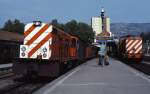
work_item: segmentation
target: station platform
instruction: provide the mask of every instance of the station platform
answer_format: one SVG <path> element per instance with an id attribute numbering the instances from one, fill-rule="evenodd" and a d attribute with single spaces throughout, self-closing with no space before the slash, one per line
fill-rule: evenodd
<path id="1" fill-rule="evenodd" d="M 9 68 L 13 66 L 13 64 L 11 63 L 9 64 L 0 64 L 0 69 L 7 68 Z"/>
<path id="2" fill-rule="evenodd" d="M 98 59 L 93 59 L 81 65 L 62 76 L 57 79 L 54 81 L 48 84 L 44 87 L 34 93 L 35 94 L 150 94 L 150 79 L 145 75 L 120 62 L 120 61 L 110 58 L 110 65 L 102 67 L 97 65 L 97 63 Z"/>

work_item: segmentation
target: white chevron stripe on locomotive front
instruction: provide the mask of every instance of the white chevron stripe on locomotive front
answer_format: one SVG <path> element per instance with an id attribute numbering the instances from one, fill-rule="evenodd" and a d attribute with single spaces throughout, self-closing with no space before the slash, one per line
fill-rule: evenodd
<path id="1" fill-rule="evenodd" d="M 28 45 L 30 46 L 28 47 L 32 49 L 29 49 L 29 53 L 33 48 L 34 50 L 34 46 L 35 48 L 39 43 L 41 41 L 52 31 L 52 26 L 51 26 L 43 33 L 30 45 Z M 31 57 L 36 56 L 36 54 L 40 53 L 38 49 L 37 50 Z M 42 45 L 39 49 L 43 47 L 45 45 Z M 51 38 L 51 40 L 52 40 L 52 39 Z M 48 42 L 49 42 L 49 41 L 48 40 Z"/>
<path id="2" fill-rule="evenodd" d="M 126 41 L 126 48 L 130 47 L 128 46 L 134 41 L 132 40 L 128 40 L 130 41 Z"/>
<path id="3" fill-rule="evenodd" d="M 50 42 L 46 40 L 50 40 L 48 39 L 52 38 L 52 34 L 50 32 L 44 39 L 40 41 L 41 42 L 37 44 L 28 54 L 29 58 L 30 57 L 37 51 L 39 51 L 43 49 L 39 49 L 43 46 L 44 46 L 44 44 L 48 43 L 46 46 L 48 46 L 45 48 L 49 49 L 49 43 Z M 43 54 L 40 52 L 41 53 L 37 55 L 39 55 Z M 48 58 L 47 57 L 47 59 L 48 59 Z"/>
<path id="4" fill-rule="evenodd" d="M 136 50 L 138 46 L 141 45 L 142 45 L 142 40 L 140 40 L 140 41 L 135 47 Z"/>
<path id="5" fill-rule="evenodd" d="M 27 24 L 25 28 L 24 35 L 25 37 L 29 35 L 36 27 L 33 23 L 30 27 L 30 25 L 29 23 L 27 27 Z"/>
<path id="6" fill-rule="evenodd" d="M 134 52 L 136 53 L 140 53 L 138 52 L 142 51 L 142 45 L 138 46 L 140 47 Z"/>
<path id="7" fill-rule="evenodd" d="M 129 39 L 127 39 L 126 42 L 127 44 L 129 41 Z"/>
<path id="8" fill-rule="evenodd" d="M 128 51 L 132 49 L 138 42 L 138 40 L 134 40 L 136 41 L 132 40 L 134 41 L 127 49 Z"/>
<path id="9" fill-rule="evenodd" d="M 34 43 L 32 43 L 28 46 L 35 44 L 39 43 L 39 42 L 45 38 L 48 34 L 50 32 L 52 32 L 52 26 L 51 26 L 41 34 L 37 39 L 32 42 Z M 27 43 L 27 41 L 31 39 L 31 38 L 37 34 L 37 32 L 42 28 L 37 27 L 33 32 L 32 30 L 32 34 L 29 34 L 27 39 L 29 39 L 23 42 Z M 44 27 L 43 25 L 42 27 Z M 35 33 L 35 34 L 34 35 L 34 33 Z M 31 36 L 30 37 L 30 35 L 31 35 Z M 25 39 L 26 39 L 26 38 L 25 37 Z"/>
<path id="10" fill-rule="evenodd" d="M 141 40 L 138 44 L 137 46 L 136 44 L 136 49 L 135 53 L 141 53 L 142 51 L 142 42 Z"/>
<path id="11" fill-rule="evenodd" d="M 43 23 L 40 27 L 36 27 L 28 36 L 26 36 L 24 40 L 25 40 L 24 43 L 25 44 L 26 44 L 28 40 L 29 40 L 39 32 L 39 30 L 40 30 L 47 24 Z M 25 30 L 29 28 L 34 24 L 32 23 L 28 24 L 25 28 Z"/>
<path id="12" fill-rule="evenodd" d="M 42 25 L 40 26 L 35 27 L 37 28 L 32 29 L 33 31 L 27 34 L 24 41 L 24 44 L 27 44 L 29 48 L 28 50 L 29 54 L 38 44 L 39 46 L 39 44 L 48 34 L 52 32 L 52 25 L 47 25 L 49 24 L 42 23 Z M 41 49 L 39 49 L 41 48 L 43 48 L 48 42 L 48 46 L 49 46 L 49 42 L 52 43 L 49 41 L 52 41 L 52 38 L 49 38 L 51 39 L 44 44 L 40 46 L 41 47 L 38 49 L 36 49 L 36 51 L 32 54 L 33 55 L 29 57 L 32 58 L 36 58 L 39 53 L 41 53 Z M 26 24 L 25 31 L 32 27 L 33 25 L 33 23 L 31 23 L 27 25 Z"/>
<path id="13" fill-rule="evenodd" d="M 33 43 L 38 43 L 42 40 L 51 32 L 52 32 L 52 26 L 48 26 L 50 27 L 46 30 L 35 40 L 34 41 Z"/>
<path id="14" fill-rule="evenodd" d="M 138 52 L 142 50 L 142 40 L 138 40 L 138 43 L 134 46 L 134 50 L 130 50 L 129 53 L 140 53 Z"/>
<path id="15" fill-rule="evenodd" d="M 35 58 L 37 54 L 41 52 L 41 50 L 39 50 L 40 48 L 44 48 L 44 46 L 48 45 L 46 44 L 50 45 L 47 43 L 52 43 L 48 41 L 46 43 L 41 46 L 31 57 L 34 57 Z M 30 47 L 29 52 L 33 50 L 38 44 L 39 43 L 34 43 L 30 45 L 29 47 L 29 49 Z M 52 38 L 50 38 L 50 41 L 52 41 Z"/>
<path id="16" fill-rule="evenodd" d="M 140 53 L 138 52 L 142 51 L 142 39 L 136 47 L 137 51 L 136 49 L 135 53 Z"/>

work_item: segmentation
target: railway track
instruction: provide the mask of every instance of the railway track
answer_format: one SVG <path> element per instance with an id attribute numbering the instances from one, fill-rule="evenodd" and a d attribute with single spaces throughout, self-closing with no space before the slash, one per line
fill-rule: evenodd
<path id="1" fill-rule="evenodd" d="M 8 85 L 3 88 L 0 89 L 0 94 L 7 94 L 17 88 L 23 85 L 25 83 L 12 83 Z"/>
<path id="2" fill-rule="evenodd" d="M 18 83 L 16 84 L 10 85 L 6 87 L 1 90 L 0 89 L 0 94 L 30 94 L 37 90 L 46 84 L 44 83 Z"/>
<path id="3" fill-rule="evenodd" d="M 149 77 L 150 77 L 150 62 L 148 61 L 143 60 L 143 61 L 137 63 L 137 62 L 132 61 L 128 62 L 130 61 L 124 61 L 118 58 L 113 58 L 117 60 L 118 60 L 127 65 L 135 69 L 136 69 L 136 70 L 141 72 Z"/>
<path id="4" fill-rule="evenodd" d="M 0 75 L 0 79 L 3 80 L 1 79 L 6 79 L 15 75 L 11 72 L 6 74 Z"/>
<path id="5" fill-rule="evenodd" d="M 33 79 L 29 78 L 20 76 L 15 76 L 10 67 L 9 68 L 1 67 L 0 70 L 0 94 L 30 94 L 37 90 L 47 83 L 51 82 L 54 79 L 39 79 L 41 78 L 37 79 L 39 78 Z"/>
<path id="6" fill-rule="evenodd" d="M 142 62 L 140 63 L 136 64 L 138 63 L 134 63 L 128 64 L 128 65 L 141 72 L 149 76 L 150 76 L 150 63 L 146 62 Z"/>
<path id="7" fill-rule="evenodd" d="M 14 76 L 14 72 L 13 74 L 12 69 L 7 69 L 5 70 L 0 70 L 0 80 L 9 78 L 10 77 Z"/>
<path id="8" fill-rule="evenodd" d="M 13 75 L 9 77 L 5 77 L 5 80 L 2 76 L 2 78 L 0 78 L 0 94 L 31 94 L 48 83 L 49 83 L 57 78 L 37 78 L 31 79 L 27 77 L 21 77 Z M 75 66 L 65 71 L 60 76 L 73 69 Z"/>
<path id="9" fill-rule="evenodd" d="M 32 79 L 20 78 L 18 78 L 22 80 L 19 81 L 17 78 L 17 81 L 14 81 L 14 77 L 10 78 L 4 80 L 0 80 L 0 85 L 1 83 L 0 90 L 0 94 L 31 94 L 35 91 L 42 87 L 46 84 L 54 80 L 55 79 L 39 79 L 41 78 L 37 79 Z"/>
<path id="10" fill-rule="evenodd" d="M 12 67 L 12 63 L 8 63 L 10 64 L 0 64 L 0 79 L 1 79 L 13 76 Z"/>
<path id="11" fill-rule="evenodd" d="M 0 88 L 0 94 L 31 94 L 37 90 L 42 87 L 46 84 L 51 82 L 52 81 L 56 79 L 57 78 L 33 78 L 33 79 L 26 77 L 18 77 L 20 76 L 16 77 L 15 75 L 13 75 L 9 77 L 5 77 L 5 80 L 4 78 L 0 78 L 0 85 L 1 83 Z M 71 70 L 70 68 L 68 71 Z"/>

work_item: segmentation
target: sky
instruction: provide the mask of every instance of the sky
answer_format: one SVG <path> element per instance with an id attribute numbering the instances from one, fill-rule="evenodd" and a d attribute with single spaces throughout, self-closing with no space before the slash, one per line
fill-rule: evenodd
<path id="1" fill-rule="evenodd" d="M 53 19 L 57 19 L 59 22 L 64 23 L 65 23 L 73 19 L 90 24 L 91 20 L 91 17 L 100 15 L 101 7 L 104 7 L 106 10 L 106 14 L 111 18 L 111 22 L 116 22 L 135 23 L 150 23 L 150 8 L 149 3 L 150 5 L 150 0 L 0 0 L 0 26 L 1 28 L 8 19 L 15 20 L 13 19 L 18 19 L 23 22 L 26 23 L 30 22 L 34 20 L 40 20 L 44 22 L 49 22 Z"/>

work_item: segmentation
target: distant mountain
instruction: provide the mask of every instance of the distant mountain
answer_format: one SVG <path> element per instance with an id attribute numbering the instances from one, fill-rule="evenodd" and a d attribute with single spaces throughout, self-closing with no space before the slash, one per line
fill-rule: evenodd
<path id="1" fill-rule="evenodd" d="M 112 23 L 111 26 L 111 30 L 114 35 L 117 36 L 132 35 L 140 35 L 141 32 L 150 32 L 150 23 Z"/>

